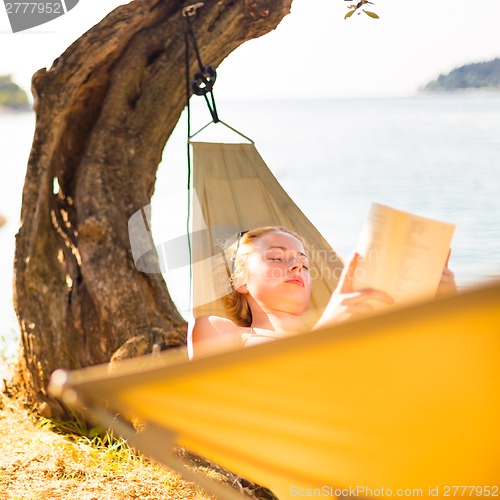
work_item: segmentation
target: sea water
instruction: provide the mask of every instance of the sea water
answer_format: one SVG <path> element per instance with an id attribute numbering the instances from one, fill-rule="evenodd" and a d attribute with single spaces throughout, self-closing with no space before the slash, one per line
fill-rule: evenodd
<path id="1" fill-rule="evenodd" d="M 346 258 L 352 252 L 371 203 L 375 201 L 424 216 L 456 224 L 450 266 L 456 275 L 458 285 L 463 288 L 500 276 L 500 93 L 440 93 L 417 95 L 405 98 L 230 102 L 217 102 L 220 118 L 254 140 L 261 155 L 290 196 L 337 251 Z M 32 114 L 0 115 L 0 142 L 1 150 L 0 213 L 8 218 L 8 224 L 0 230 L 0 335 L 15 341 L 16 323 L 12 305 L 12 264 L 15 234 L 18 227 L 22 186 L 33 133 L 34 119 Z M 167 144 L 159 170 L 153 206 L 153 228 L 160 241 L 171 228 L 174 234 L 185 231 L 187 193 L 186 126 L 184 116 Z M 188 269 L 183 269 L 183 279 L 165 277 L 178 307 L 185 312 L 188 305 Z M 193 131 L 210 120 L 202 99 L 193 102 Z M 211 125 L 202 140 L 227 140 L 219 126 Z"/>
<path id="2" fill-rule="evenodd" d="M 30 112 L 0 114 L 0 214 L 7 219 L 7 223 L 0 229 L 0 377 L 2 373 L 1 357 L 11 358 L 15 355 L 17 348 L 18 329 L 12 301 L 13 260 L 14 256 L 15 236 L 18 230 L 22 195 L 22 189 L 34 131 L 35 115 Z"/>

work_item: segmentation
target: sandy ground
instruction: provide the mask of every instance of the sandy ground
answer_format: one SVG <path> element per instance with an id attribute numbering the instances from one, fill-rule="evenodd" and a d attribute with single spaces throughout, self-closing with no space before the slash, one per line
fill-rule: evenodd
<path id="1" fill-rule="evenodd" d="M 123 452 L 103 448 L 97 448 L 82 440 L 75 441 L 56 433 L 35 419 L 17 401 L 0 396 L 0 500 L 56 500 L 63 499 L 86 500 L 112 500 L 203 499 L 211 499 L 195 485 L 183 481 L 175 474 L 141 457 L 131 456 L 130 450 Z"/>
<path id="2" fill-rule="evenodd" d="M 55 432 L 51 423 L 47 420 L 35 418 L 20 402 L 0 391 L 0 500 L 180 500 L 188 499 L 203 500 L 216 500 L 193 483 L 183 480 L 175 473 L 142 456 L 137 456 L 125 445 L 92 445 L 87 438 L 73 437 Z M 233 474 L 202 458 L 182 450 L 183 460 L 190 468 L 207 477 L 227 484 L 246 494 L 248 499 L 278 500 L 270 491 Z"/>

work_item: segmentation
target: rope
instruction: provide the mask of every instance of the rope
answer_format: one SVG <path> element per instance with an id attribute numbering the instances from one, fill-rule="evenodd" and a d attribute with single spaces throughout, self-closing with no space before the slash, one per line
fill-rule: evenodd
<path id="1" fill-rule="evenodd" d="M 215 68 L 211 66 L 205 66 L 202 61 L 196 38 L 193 31 L 192 22 L 191 18 L 196 14 L 197 9 L 204 5 L 200 2 L 200 3 L 189 6 L 183 9 L 183 14 L 186 18 L 187 22 L 186 44 L 189 45 L 190 40 L 193 46 L 198 64 L 199 70 L 195 75 L 191 85 L 191 89 L 195 94 L 204 96 L 208 108 L 214 123 L 219 121 L 214 95 L 212 90 L 217 76 Z M 210 94 L 211 100 L 211 104 L 208 99 L 207 94 Z"/>
<path id="2" fill-rule="evenodd" d="M 199 8 L 205 5 L 201 2 L 186 6 L 182 10 L 182 15 L 186 18 L 187 24 L 185 35 L 185 61 L 186 83 L 187 127 L 187 187 L 188 191 L 187 202 L 187 217 L 186 226 L 189 258 L 190 262 L 189 287 L 189 310 L 191 307 L 193 279 L 192 258 L 191 219 L 191 191 L 192 163 L 190 145 L 190 140 L 197 134 L 213 123 L 220 123 L 239 135 L 252 144 L 255 142 L 237 130 L 219 119 L 214 95 L 212 90 L 217 76 L 215 68 L 211 66 L 204 66 L 201 57 L 199 49 L 192 25 L 192 18 L 196 15 Z M 193 134 L 191 134 L 191 115 L 190 100 L 191 92 L 204 98 L 210 113 L 212 117 L 212 121 Z M 190 43 L 192 43 L 199 69 L 191 83 L 190 75 Z M 207 95 L 210 94 L 210 102 Z"/>
<path id="3" fill-rule="evenodd" d="M 205 5 L 201 2 L 183 7 L 182 14 L 186 18 L 187 24 L 185 39 L 186 45 L 186 85 L 188 113 L 188 141 L 203 130 L 212 123 L 221 123 L 229 129 L 239 135 L 252 144 L 255 142 L 237 130 L 220 120 L 217 110 L 213 89 L 217 76 L 216 69 L 211 66 L 205 66 L 202 61 L 197 41 L 193 29 L 191 18 L 197 14 L 197 10 Z M 190 91 L 197 95 L 204 97 L 206 103 L 213 120 L 193 134 L 190 134 L 190 112 L 189 103 Z M 192 43 L 198 64 L 199 71 L 195 74 L 192 82 L 190 81 L 189 66 L 189 46 L 190 42 Z M 208 94 L 211 96 L 209 101 Z"/>
<path id="4" fill-rule="evenodd" d="M 191 227 L 191 173 L 192 169 L 191 164 L 190 138 L 191 134 L 191 120 L 190 97 L 190 83 L 189 60 L 189 34 L 186 30 L 185 58 L 186 78 L 186 92 L 187 114 L 187 139 L 186 143 L 187 149 L 187 208 L 186 230 L 188 247 L 189 263 L 189 294 L 188 309 L 191 310 L 192 290 L 192 280 L 193 276 L 192 261 L 192 254 Z"/>

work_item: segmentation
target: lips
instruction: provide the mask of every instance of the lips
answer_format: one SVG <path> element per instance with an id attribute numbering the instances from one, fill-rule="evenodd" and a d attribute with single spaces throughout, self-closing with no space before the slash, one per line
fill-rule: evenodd
<path id="1" fill-rule="evenodd" d="M 300 286 L 302 287 L 306 286 L 304 284 L 304 280 L 299 276 L 292 279 L 286 280 L 286 283 L 295 284 Z"/>

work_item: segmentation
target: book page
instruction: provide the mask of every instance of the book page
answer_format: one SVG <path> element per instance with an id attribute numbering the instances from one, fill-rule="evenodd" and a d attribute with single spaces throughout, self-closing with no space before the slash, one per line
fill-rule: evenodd
<path id="1" fill-rule="evenodd" d="M 394 298 L 397 305 L 417 300 L 432 299 L 435 294 L 448 256 L 455 225 L 422 217 L 379 204 L 373 203 L 360 237 L 356 250 L 360 256 L 359 263 L 354 274 L 353 286 L 355 290 L 373 288 L 385 291 Z"/>

